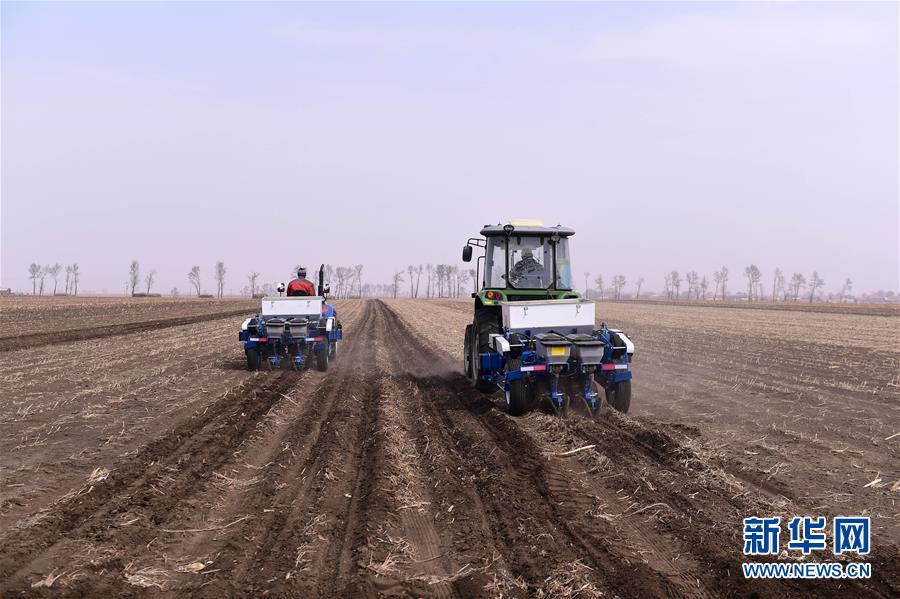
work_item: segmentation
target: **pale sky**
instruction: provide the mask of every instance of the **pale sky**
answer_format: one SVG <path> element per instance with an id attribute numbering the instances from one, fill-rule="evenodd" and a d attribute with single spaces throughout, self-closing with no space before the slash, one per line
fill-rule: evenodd
<path id="1" fill-rule="evenodd" d="M 121 292 L 131 259 L 158 271 L 156 291 L 188 290 L 187 272 L 200 264 L 206 291 L 214 291 L 213 264 L 221 258 L 229 271 L 226 287 L 238 292 L 252 269 L 266 282 L 286 281 L 294 263 L 364 264 L 364 282 L 387 282 L 392 272 L 411 263 L 459 263 L 461 247 L 483 224 L 529 217 L 573 227 L 573 272 L 625 276 L 630 283 L 644 276 L 646 288 L 662 288 L 663 273 L 673 269 L 710 274 L 724 263 L 732 271 L 731 288 L 739 288 L 744 265 L 757 263 L 768 286 L 773 269 L 821 273 L 830 292 L 851 276 L 855 291 L 898 288 L 898 7 L 896 3 L 654 3 L 334 4 L 288 3 L 2 3 L 0 285 L 29 291 L 28 263 L 80 263 L 83 290 Z"/>

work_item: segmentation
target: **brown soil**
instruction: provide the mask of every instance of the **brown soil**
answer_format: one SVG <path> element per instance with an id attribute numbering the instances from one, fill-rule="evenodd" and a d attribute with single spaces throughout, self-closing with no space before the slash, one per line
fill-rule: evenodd
<path id="1" fill-rule="evenodd" d="M 123 335 L 1 354 L 0 443 L 0 596 L 294 596 L 578 597 L 896 596 L 900 590 L 896 537 L 876 537 L 872 580 L 864 582 L 761 582 L 742 579 L 739 520 L 747 515 L 806 513 L 814 507 L 804 499 L 831 488 L 805 475 L 802 499 L 794 481 L 763 473 L 744 451 L 752 445 L 741 436 L 742 403 L 727 404 L 732 416 L 694 426 L 671 415 L 625 417 L 606 411 L 597 422 L 577 417 L 563 421 L 541 410 L 513 419 L 502 410 L 500 398 L 474 392 L 460 373 L 456 354 L 467 312 L 463 303 L 348 301 L 337 304 L 346 338 L 328 372 L 245 371 L 236 332 L 241 318 L 220 318 Z M 691 369 L 676 385 L 693 384 L 699 395 L 726 378 L 735 366 L 722 362 L 705 371 L 696 365 L 662 361 L 669 348 L 655 337 L 637 387 L 633 405 L 654 405 L 666 397 L 677 410 L 666 372 Z M 897 446 L 885 442 L 855 461 L 889 469 Z M 828 512 L 868 505 L 887 511 L 893 504 L 821 499 Z M 737 439 L 732 446 L 719 446 L 726 429 Z M 565 458 L 557 454 L 587 445 L 595 447 Z M 826 468 L 840 468 L 826 449 Z M 813 444 L 803 437 L 788 452 Z M 779 398 L 770 409 L 789 409 Z"/>

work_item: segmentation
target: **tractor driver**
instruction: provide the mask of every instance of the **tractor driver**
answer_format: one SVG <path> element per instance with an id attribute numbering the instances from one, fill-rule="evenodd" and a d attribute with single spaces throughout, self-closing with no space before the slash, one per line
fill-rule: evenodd
<path id="1" fill-rule="evenodd" d="M 306 279 L 306 275 L 307 275 L 305 267 L 299 267 L 297 274 L 297 278 L 293 280 L 288 284 L 287 291 L 287 296 L 315 296 L 315 291 L 314 286 L 312 282 Z"/>
<path id="2" fill-rule="evenodd" d="M 531 248 L 524 248 L 522 251 L 522 258 L 511 268 L 510 278 L 513 283 L 519 286 L 541 286 L 542 279 L 544 270 L 542 265 L 535 259 Z"/>

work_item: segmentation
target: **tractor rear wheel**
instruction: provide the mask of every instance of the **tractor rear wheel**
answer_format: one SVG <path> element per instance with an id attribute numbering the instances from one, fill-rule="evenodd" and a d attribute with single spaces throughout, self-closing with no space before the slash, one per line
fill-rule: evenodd
<path id="1" fill-rule="evenodd" d="M 613 408 L 622 413 L 627 413 L 630 407 L 631 393 L 631 380 L 625 380 L 615 384 L 613 388 L 606 390 L 606 397 L 607 401 Z"/>
<path id="2" fill-rule="evenodd" d="M 320 349 L 315 350 L 317 370 L 323 372 L 327 371 L 329 362 L 328 347 Z"/>
<path id="3" fill-rule="evenodd" d="M 481 367 L 479 355 L 491 351 L 490 340 L 491 334 L 500 334 L 500 325 L 497 312 L 491 309 L 480 308 L 475 311 L 475 318 L 472 326 L 471 343 L 471 379 L 475 388 L 484 393 L 491 393 L 497 390 L 497 385 L 481 379 Z"/>
<path id="4" fill-rule="evenodd" d="M 523 377 L 518 379 L 508 382 L 507 386 L 506 397 L 509 414 L 513 416 L 520 416 L 526 413 L 530 405 L 533 391 L 526 378 Z M 518 370 L 521 366 L 521 360 L 515 359 L 511 359 L 507 361 L 507 371 Z"/>
<path id="5" fill-rule="evenodd" d="M 247 349 L 245 350 L 247 362 L 247 367 L 248 371 L 256 371 L 259 369 L 260 361 L 260 352 L 256 349 Z"/>

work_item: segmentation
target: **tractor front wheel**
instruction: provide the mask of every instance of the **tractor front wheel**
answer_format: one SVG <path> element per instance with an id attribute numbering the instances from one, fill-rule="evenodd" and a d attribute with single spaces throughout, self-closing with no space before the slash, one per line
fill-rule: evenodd
<path id="1" fill-rule="evenodd" d="M 259 369 L 260 361 L 260 352 L 256 349 L 246 349 L 245 352 L 246 353 L 247 367 L 248 371 L 256 371 Z"/>
<path id="2" fill-rule="evenodd" d="M 329 354 L 327 347 L 315 351 L 316 359 L 317 370 L 323 372 L 327 371 L 328 367 L 329 359 Z"/>
<path id="3" fill-rule="evenodd" d="M 630 407 L 631 393 L 631 380 L 617 382 L 611 389 L 606 389 L 606 397 L 607 401 L 613 408 L 622 413 L 627 413 Z"/>

